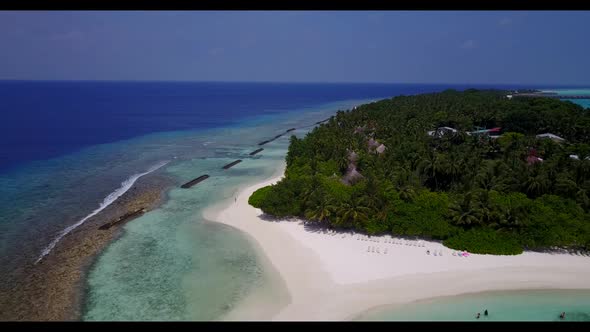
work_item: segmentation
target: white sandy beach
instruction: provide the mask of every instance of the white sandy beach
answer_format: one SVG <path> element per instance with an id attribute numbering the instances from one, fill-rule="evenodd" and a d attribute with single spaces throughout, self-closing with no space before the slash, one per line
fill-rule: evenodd
<path id="1" fill-rule="evenodd" d="M 567 254 L 556 254 L 527 252 L 516 256 L 471 255 L 467 257 L 453 256 L 454 251 L 434 242 L 401 240 L 390 236 L 372 237 L 370 241 L 364 236 L 350 233 L 330 234 L 306 229 L 300 221 L 271 221 L 264 219 L 261 211 L 248 205 L 248 198 L 257 189 L 277 182 L 283 175 L 284 163 L 273 178 L 242 190 L 237 197 L 237 201 L 225 206 L 212 207 L 205 212 L 205 217 L 234 227 L 245 232 L 257 241 L 262 252 L 284 280 L 290 296 L 290 303 L 278 312 L 269 313 L 269 317 L 249 317 L 246 309 L 238 305 L 230 317 L 241 320 L 348 320 L 367 310 L 377 306 L 402 303 L 442 296 L 497 290 L 524 289 L 590 289 L 590 257 Z M 379 253 L 368 251 L 371 246 L 376 251 L 379 247 Z"/>

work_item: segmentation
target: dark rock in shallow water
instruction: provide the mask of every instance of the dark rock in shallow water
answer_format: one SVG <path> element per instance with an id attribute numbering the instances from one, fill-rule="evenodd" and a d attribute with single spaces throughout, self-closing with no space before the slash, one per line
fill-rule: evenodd
<path id="1" fill-rule="evenodd" d="M 145 208 L 141 208 L 141 209 L 128 213 L 127 213 L 115 220 L 113 220 L 105 224 L 101 225 L 98 229 L 101 230 L 105 230 L 110 228 L 116 225 L 132 219 L 141 215 L 146 212 Z"/>
<path id="2" fill-rule="evenodd" d="M 186 189 L 191 187 L 203 181 L 208 178 L 209 178 L 209 175 L 205 174 L 205 175 L 200 176 L 182 185 L 181 188 Z"/>
<path id="3" fill-rule="evenodd" d="M 251 156 L 252 156 L 264 150 L 263 148 L 260 148 L 256 150 L 248 154 Z"/>
<path id="4" fill-rule="evenodd" d="M 258 146 L 263 145 L 272 141 L 273 140 L 266 140 L 264 141 L 263 141 L 257 144 L 260 145 Z"/>
<path id="5" fill-rule="evenodd" d="M 232 167 L 241 162 L 243 161 L 241 160 L 237 160 L 233 162 L 226 165 L 221 168 L 225 169 L 228 169 Z"/>

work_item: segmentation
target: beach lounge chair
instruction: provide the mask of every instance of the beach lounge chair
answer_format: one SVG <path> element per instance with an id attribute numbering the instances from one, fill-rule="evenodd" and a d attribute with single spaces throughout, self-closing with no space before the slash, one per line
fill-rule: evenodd
<path id="1" fill-rule="evenodd" d="M 434 256 L 438 256 L 437 255 L 436 249 L 433 254 Z"/>
<path id="2" fill-rule="evenodd" d="M 452 254 L 454 256 L 456 256 L 456 252 L 454 250 Z"/>
<path id="3" fill-rule="evenodd" d="M 443 254 L 442 249 L 439 254 L 439 256 L 443 256 Z"/>
<path id="4" fill-rule="evenodd" d="M 370 246 L 368 246 L 367 252 L 370 252 Z"/>
<path id="5" fill-rule="evenodd" d="M 388 252 L 387 248 L 384 249 L 384 254 L 387 254 Z"/>
<path id="6" fill-rule="evenodd" d="M 380 251 L 379 247 L 377 247 L 376 252 L 379 253 L 380 253 Z"/>

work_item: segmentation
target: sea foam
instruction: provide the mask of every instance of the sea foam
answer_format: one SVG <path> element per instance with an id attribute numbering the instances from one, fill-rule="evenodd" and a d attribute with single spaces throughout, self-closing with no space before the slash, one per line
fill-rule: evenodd
<path id="1" fill-rule="evenodd" d="M 85 221 L 94 216 L 114 202 L 132 187 L 135 182 L 141 177 L 153 172 L 169 163 L 169 161 L 163 161 L 153 166 L 145 172 L 137 174 L 131 176 L 121 183 L 121 186 L 111 193 L 100 203 L 99 207 L 83 218 L 76 223 L 66 228 L 46 247 L 44 249 L 39 257 L 36 261 L 35 264 L 39 263 L 55 246 L 62 238 L 73 230 L 83 224 Z"/>

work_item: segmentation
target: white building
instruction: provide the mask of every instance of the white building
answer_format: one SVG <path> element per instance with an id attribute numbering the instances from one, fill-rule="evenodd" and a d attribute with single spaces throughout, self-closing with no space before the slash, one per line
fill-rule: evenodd
<path id="1" fill-rule="evenodd" d="M 453 128 L 449 127 L 440 127 L 433 131 L 428 131 L 427 134 L 431 136 L 435 136 L 435 132 L 437 132 L 437 136 L 439 136 L 443 135 L 447 132 L 453 132 L 453 133 L 457 132 L 457 130 Z"/>
<path id="2" fill-rule="evenodd" d="M 579 156 L 577 155 L 572 154 L 568 156 L 572 159 L 579 160 L 580 160 Z M 590 160 L 590 157 L 585 157 L 587 158 L 583 158 L 586 160 Z"/>
<path id="3" fill-rule="evenodd" d="M 545 133 L 543 134 L 536 135 L 537 138 L 548 138 L 558 142 L 564 141 L 566 140 L 556 135 L 549 133 Z"/>

